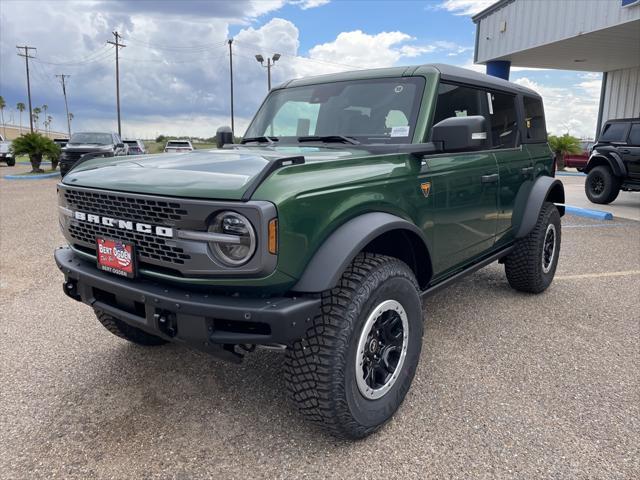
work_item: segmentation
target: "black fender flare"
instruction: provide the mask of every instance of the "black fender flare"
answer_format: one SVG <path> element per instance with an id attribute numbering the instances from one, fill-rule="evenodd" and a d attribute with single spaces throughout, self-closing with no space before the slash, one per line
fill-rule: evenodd
<path id="1" fill-rule="evenodd" d="M 605 151 L 603 152 L 596 150 L 591 156 L 584 171 L 588 173 L 598 165 L 605 163 L 610 167 L 614 175 L 621 177 L 625 177 L 627 173 L 625 165 L 622 159 L 618 153 L 613 151 Z"/>
<path id="2" fill-rule="evenodd" d="M 428 253 L 430 251 L 424 233 L 414 224 L 400 217 L 384 212 L 369 212 L 351 219 L 336 229 L 323 243 L 310 260 L 298 281 L 291 290 L 295 292 L 314 293 L 321 292 L 336 286 L 340 277 L 350 263 L 362 250 L 365 246 L 384 233 L 394 230 L 405 230 L 416 234 L 423 241 Z M 431 257 L 429 253 L 429 262 Z"/>
<path id="3" fill-rule="evenodd" d="M 516 208 L 514 208 L 513 219 L 521 218 L 520 224 L 515 226 L 515 238 L 522 238 L 528 234 L 534 227 L 536 223 L 543 205 L 546 200 L 560 205 L 556 205 L 562 217 L 565 212 L 564 204 L 565 202 L 565 196 L 564 187 L 561 181 L 555 178 L 547 176 L 542 176 L 537 178 L 534 182 L 529 182 L 529 188 L 521 190 L 518 196 L 527 201 L 516 199 Z M 518 204 L 524 206 L 518 209 Z"/>

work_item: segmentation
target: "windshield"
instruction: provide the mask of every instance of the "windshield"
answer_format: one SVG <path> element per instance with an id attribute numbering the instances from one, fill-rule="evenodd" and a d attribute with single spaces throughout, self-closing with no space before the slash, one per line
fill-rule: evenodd
<path id="1" fill-rule="evenodd" d="M 135 140 L 125 140 L 122 142 L 130 146 L 138 146 L 137 141 Z"/>
<path id="2" fill-rule="evenodd" d="M 98 144 L 105 145 L 112 144 L 113 140 L 111 134 L 105 133 L 88 133 L 76 133 L 71 136 L 69 143 L 74 144 Z"/>
<path id="3" fill-rule="evenodd" d="M 189 142 L 183 141 L 171 141 L 167 143 L 166 147 L 189 147 L 191 146 Z"/>
<path id="4" fill-rule="evenodd" d="M 281 89 L 272 92 L 262 106 L 245 134 L 245 139 L 260 137 L 276 137 L 281 141 L 296 141 L 301 137 L 322 137 L 339 136 L 352 138 L 361 143 L 410 143 L 413 133 L 425 82 L 423 77 L 405 77 L 347 81 Z"/>

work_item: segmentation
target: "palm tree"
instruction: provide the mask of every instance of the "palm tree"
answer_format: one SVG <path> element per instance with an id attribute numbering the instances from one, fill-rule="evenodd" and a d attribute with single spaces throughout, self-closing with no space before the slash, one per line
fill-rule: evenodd
<path id="1" fill-rule="evenodd" d="M 7 139 L 6 138 L 6 131 L 4 119 L 4 110 L 6 106 L 6 102 L 2 96 L 0 96 L 0 114 L 3 130 L 3 138 Z"/>
<path id="2" fill-rule="evenodd" d="M 549 145 L 555 156 L 556 164 L 558 170 L 564 170 L 565 166 L 564 161 L 564 156 L 568 154 L 576 154 L 582 152 L 579 139 L 566 133 L 561 136 L 550 135 L 548 138 Z"/>
<path id="3" fill-rule="evenodd" d="M 13 141 L 11 146 L 14 156 L 23 155 L 28 155 L 32 166 L 32 173 L 42 173 L 43 171 L 40 167 L 43 157 L 47 157 L 56 162 L 60 155 L 60 147 L 51 140 L 39 133 L 28 133 L 18 137 Z"/>
<path id="4" fill-rule="evenodd" d="M 51 133 L 51 126 L 53 117 L 50 115 L 48 115 L 47 118 L 47 127 L 49 130 L 49 136 Z"/>
<path id="5" fill-rule="evenodd" d="M 44 114 L 44 118 L 46 121 L 47 115 L 48 106 L 47 104 L 43 104 L 41 108 Z M 47 127 L 45 124 L 45 136 L 47 133 Z M 44 124 L 44 121 L 43 122 Z"/>
<path id="6" fill-rule="evenodd" d="M 71 123 L 74 117 L 74 114 L 70 112 L 68 113 L 69 123 Z"/>
<path id="7" fill-rule="evenodd" d="M 20 121 L 19 120 L 20 130 L 20 134 L 22 134 L 22 113 L 26 108 L 25 104 L 21 102 L 18 102 L 16 106 L 17 109 L 20 113 L 19 117 Z"/>
<path id="8" fill-rule="evenodd" d="M 34 107 L 33 110 L 32 115 L 33 113 L 33 120 L 35 124 L 36 128 L 36 132 L 38 130 L 38 126 L 39 114 L 41 113 L 41 109 L 38 107 Z"/>

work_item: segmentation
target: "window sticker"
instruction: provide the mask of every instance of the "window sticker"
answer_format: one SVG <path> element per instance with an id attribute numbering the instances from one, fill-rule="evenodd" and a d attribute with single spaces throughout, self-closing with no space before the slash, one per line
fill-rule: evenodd
<path id="1" fill-rule="evenodd" d="M 408 137 L 410 132 L 410 127 L 408 126 L 395 126 L 391 128 L 391 132 L 390 136 L 393 137 Z"/>
<path id="2" fill-rule="evenodd" d="M 458 117 L 466 117 L 467 115 L 467 110 L 455 110 L 455 116 Z"/>
<path id="3" fill-rule="evenodd" d="M 403 90 L 403 86 L 401 85 L 397 85 L 394 90 L 396 94 L 397 93 L 401 93 Z"/>

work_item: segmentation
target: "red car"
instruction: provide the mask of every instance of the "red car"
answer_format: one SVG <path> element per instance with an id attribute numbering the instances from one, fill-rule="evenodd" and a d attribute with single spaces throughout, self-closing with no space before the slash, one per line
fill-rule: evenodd
<path id="1" fill-rule="evenodd" d="M 579 171 L 583 171 L 587 164 L 593 147 L 594 143 L 593 141 L 581 141 L 580 143 L 582 150 L 582 152 L 578 154 L 565 154 L 563 158 L 564 160 L 565 167 L 575 168 Z"/>

